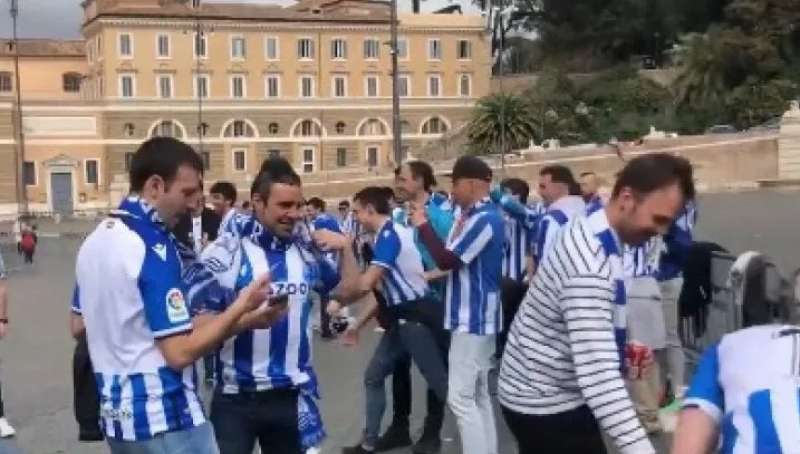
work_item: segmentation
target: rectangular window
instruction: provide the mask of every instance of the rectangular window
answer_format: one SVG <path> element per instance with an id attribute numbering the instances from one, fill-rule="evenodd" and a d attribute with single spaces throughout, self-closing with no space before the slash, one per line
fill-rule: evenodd
<path id="1" fill-rule="evenodd" d="M 173 79 L 171 75 L 162 75 L 158 77 L 158 91 L 159 97 L 165 99 L 172 98 L 173 94 Z"/>
<path id="2" fill-rule="evenodd" d="M 365 39 L 363 43 L 364 59 L 378 59 L 380 51 L 380 41 L 376 39 Z"/>
<path id="3" fill-rule="evenodd" d="M 199 33 L 194 33 L 194 57 L 204 59 L 208 57 L 208 47 L 207 36 L 203 32 Z"/>
<path id="4" fill-rule="evenodd" d="M 471 42 L 468 40 L 459 40 L 457 46 L 457 54 L 459 60 L 467 60 L 471 59 L 472 55 L 471 49 L 472 51 Z"/>
<path id="5" fill-rule="evenodd" d="M 233 36 L 231 39 L 231 59 L 238 60 L 243 60 L 246 56 L 246 42 L 244 36 Z"/>
<path id="6" fill-rule="evenodd" d="M 265 56 L 267 60 L 279 60 L 279 42 L 277 37 L 266 37 L 265 40 Z"/>
<path id="7" fill-rule="evenodd" d="M 0 93 L 9 93 L 13 91 L 12 72 L 0 72 Z"/>
<path id="8" fill-rule="evenodd" d="M 103 36 L 99 34 L 98 34 L 96 38 L 96 47 L 97 45 L 98 58 L 102 58 L 103 50 Z"/>
<path id="9" fill-rule="evenodd" d="M 347 152 L 346 148 L 337 148 L 336 153 L 336 159 L 337 167 L 345 167 L 347 164 Z"/>
<path id="10" fill-rule="evenodd" d="M 398 59 L 404 60 L 408 60 L 408 40 L 404 38 L 402 39 L 398 39 L 397 44 L 397 51 Z"/>
<path id="11" fill-rule="evenodd" d="M 37 179 L 36 166 L 35 162 L 29 161 L 25 161 L 23 169 L 23 177 L 25 185 L 30 186 L 37 186 Z"/>
<path id="12" fill-rule="evenodd" d="M 157 58 L 170 58 L 171 54 L 170 36 L 166 34 L 158 34 L 157 37 Z"/>
<path id="13" fill-rule="evenodd" d="M 125 171 L 130 171 L 132 162 L 133 160 L 134 153 L 132 152 L 126 152 L 125 155 Z"/>
<path id="14" fill-rule="evenodd" d="M 86 184 L 93 184 L 95 185 L 99 183 L 99 175 L 98 171 L 99 161 L 92 159 L 84 161 L 85 169 L 85 178 Z"/>
<path id="15" fill-rule="evenodd" d="M 314 43 L 312 39 L 306 38 L 302 38 L 297 40 L 298 50 L 298 59 L 314 59 Z"/>
<path id="16" fill-rule="evenodd" d="M 119 56 L 123 58 L 133 58 L 133 38 L 131 34 L 127 33 L 123 33 L 119 35 Z M 100 52 L 98 49 L 98 55 Z"/>
<path id="17" fill-rule="evenodd" d="M 331 58 L 334 59 L 343 60 L 347 59 L 347 42 L 343 39 L 334 39 L 331 43 Z"/>
<path id="18" fill-rule="evenodd" d="M 303 160 L 302 165 L 303 173 L 314 173 L 314 148 L 307 148 L 303 150 Z"/>
<path id="19" fill-rule="evenodd" d="M 333 76 L 333 97 L 346 97 L 347 93 L 346 87 L 347 83 L 345 76 Z"/>
<path id="20" fill-rule="evenodd" d="M 440 39 L 429 39 L 428 42 L 428 60 L 442 60 L 442 45 Z"/>
<path id="21" fill-rule="evenodd" d="M 246 171 L 246 150 L 239 149 L 237 150 L 233 150 L 233 163 L 235 171 L 240 172 Z"/>
<path id="22" fill-rule="evenodd" d="M 206 151 L 202 151 L 204 152 L 201 152 L 201 156 L 203 164 L 203 168 L 205 172 L 206 171 L 210 170 L 211 166 L 210 161 L 210 152 Z"/>
<path id="23" fill-rule="evenodd" d="M 366 97 L 375 97 L 379 96 L 379 80 L 377 76 L 367 76 L 365 80 L 366 92 Z"/>
<path id="24" fill-rule="evenodd" d="M 280 95 L 280 75 L 267 75 L 265 85 L 265 93 L 267 98 L 278 98 Z"/>
<path id="25" fill-rule="evenodd" d="M 131 98 L 135 97 L 135 80 L 134 75 L 130 74 L 124 74 L 120 76 L 120 86 L 119 90 L 121 98 Z"/>
<path id="26" fill-rule="evenodd" d="M 241 75 L 231 76 L 231 98 L 243 98 L 246 96 L 245 81 L 245 77 Z"/>
<path id="27" fill-rule="evenodd" d="M 301 97 L 305 98 L 309 98 L 314 97 L 314 81 L 313 77 L 309 76 L 301 76 L 300 81 L 300 85 L 301 89 L 300 92 Z"/>
<path id="28" fill-rule="evenodd" d="M 437 97 L 441 96 L 441 75 L 430 75 L 428 81 L 428 96 L 433 97 Z"/>
<path id="29" fill-rule="evenodd" d="M 374 168 L 378 166 L 378 147 L 367 147 L 367 164 L 369 168 Z"/>
<path id="30" fill-rule="evenodd" d="M 400 97 L 407 97 L 411 94 L 410 90 L 411 84 L 411 80 L 409 75 L 400 75 L 398 78 L 398 91 Z"/>
<path id="31" fill-rule="evenodd" d="M 471 96 L 471 76 L 467 74 L 462 74 L 459 78 L 459 94 L 463 97 L 467 97 Z"/>
<path id="32" fill-rule="evenodd" d="M 205 74 L 194 75 L 195 82 L 194 93 L 194 97 L 197 98 L 199 97 L 205 99 L 209 97 L 209 93 L 210 81 L 209 75 Z"/>

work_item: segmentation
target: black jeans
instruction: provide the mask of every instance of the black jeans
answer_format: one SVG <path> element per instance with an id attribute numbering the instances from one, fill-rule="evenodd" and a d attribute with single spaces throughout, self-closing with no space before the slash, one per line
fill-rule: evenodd
<path id="1" fill-rule="evenodd" d="M 507 278 L 503 278 L 501 282 L 501 301 L 503 313 L 503 323 L 501 332 L 496 336 L 497 344 L 497 352 L 496 357 L 501 358 L 504 351 L 505 345 L 510 327 L 521 304 L 526 294 L 528 287 L 527 283 L 522 282 Z"/>
<path id="2" fill-rule="evenodd" d="M 78 337 L 73 356 L 74 415 L 79 428 L 78 439 L 82 441 L 98 441 L 104 438 L 100 425 L 100 405 L 95 376 L 89 353 L 85 335 Z M 2 404 L 0 400 L 0 416 L 2 416 Z"/>
<path id="3" fill-rule="evenodd" d="M 505 420 L 509 428 L 517 440 L 519 454 L 557 453 L 582 454 L 606 454 L 606 448 L 599 427 L 596 420 L 588 407 L 584 405 L 574 410 L 552 415 L 528 415 L 515 412 L 504 407 L 502 409 Z"/>
<path id="4" fill-rule="evenodd" d="M 262 452 L 266 454 L 302 454 L 298 424 L 298 391 L 289 389 L 250 393 L 228 394 L 216 393 L 212 401 L 210 418 L 220 450 L 220 454 L 252 454 L 257 439 Z"/>

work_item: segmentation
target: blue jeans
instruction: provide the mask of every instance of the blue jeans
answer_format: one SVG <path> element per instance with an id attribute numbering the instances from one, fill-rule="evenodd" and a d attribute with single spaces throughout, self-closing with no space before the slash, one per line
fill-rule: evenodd
<path id="1" fill-rule="evenodd" d="M 384 334 L 379 343 L 365 373 L 366 403 L 366 425 L 364 437 L 364 443 L 373 447 L 378 438 L 382 419 L 386 407 L 385 380 L 394 370 L 398 359 L 405 355 L 409 355 L 420 371 L 430 388 L 441 401 L 445 401 L 447 394 L 447 369 L 439 345 L 430 327 L 419 322 L 403 321 L 392 327 Z"/>
<path id="2" fill-rule="evenodd" d="M 108 439 L 111 454 L 220 454 L 212 427 L 208 422 L 198 426 L 184 430 L 159 434 L 150 440 L 136 441 L 120 441 L 112 439 Z"/>

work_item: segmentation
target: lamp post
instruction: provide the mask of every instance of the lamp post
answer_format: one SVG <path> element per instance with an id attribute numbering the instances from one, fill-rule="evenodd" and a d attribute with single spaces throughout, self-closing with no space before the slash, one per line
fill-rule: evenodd
<path id="1" fill-rule="evenodd" d="M 390 36 L 392 75 L 392 123 L 393 143 L 394 161 L 397 166 L 403 163 L 404 156 L 402 145 L 399 93 L 398 54 L 398 35 L 397 0 L 391 0 L 390 31 Z"/>
<path id="2" fill-rule="evenodd" d="M 195 12 L 195 32 L 193 46 L 193 51 L 195 55 L 196 63 L 196 82 L 195 80 L 197 95 L 198 119 L 197 131 L 198 139 L 198 153 L 203 157 L 203 140 L 206 132 L 203 119 L 203 98 L 206 94 L 205 91 L 209 88 L 206 82 L 201 83 L 200 81 L 205 79 L 201 77 L 202 62 L 199 50 L 201 45 L 205 48 L 204 32 L 200 17 L 200 7 L 201 0 L 192 0 L 192 7 Z M 207 51 L 204 49 L 204 53 Z"/>
<path id="3" fill-rule="evenodd" d="M 25 149 L 21 97 L 19 56 L 19 48 L 17 19 L 19 12 L 18 0 L 10 0 L 10 8 L 9 12 L 12 20 L 12 43 L 14 51 L 14 56 L 16 103 L 16 118 L 17 148 L 15 156 L 16 183 L 17 198 L 21 213 L 27 214 L 28 210 L 27 194 L 24 176 Z"/>

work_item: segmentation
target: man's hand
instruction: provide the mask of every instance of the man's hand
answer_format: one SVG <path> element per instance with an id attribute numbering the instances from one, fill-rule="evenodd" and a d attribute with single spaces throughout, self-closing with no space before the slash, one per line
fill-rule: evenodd
<path id="1" fill-rule="evenodd" d="M 288 312 L 289 308 L 288 304 L 288 300 L 273 304 L 263 304 L 248 314 L 248 326 L 252 329 L 267 329 L 272 327 L 284 318 Z"/>
<path id="2" fill-rule="evenodd" d="M 270 284 L 271 280 L 269 274 L 267 272 L 253 281 L 244 289 L 240 293 L 233 305 L 240 305 L 244 312 L 250 312 L 259 308 L 262 304 L 266 303 L 271 291 Z"/>
<path id="3" fill-rule="evenodd" d="M 352 239 L 344 235 L 325 229 L 321 229 L 312 233 L 312 236 L 316 244 L 323 250 L 342 250 L 348 247 L 352 243 Z"/>
<path id="4" fill-rule="evenodd" d="M 427 215 L 424 207 L 419 205 L 416 203 L 409 203 L 409 220 L 414 227 L 418 227 L 424 224 L 428 221 Z"/>
<path id="5" fill-rule="evenodd" d="M 342 304 L 339 302 L 335 300 L 330 300 L 327 305 L 326 312 L 331 316 L 337 316 L 340 312 L 342 308 Z"/>
<path id="6" fill-rule="evenodd" d="M 355 327 L 349 326 L 341 336 L 341 344 L 347 347 L 354 347 L 358 345 L 359 341 L 359 336 L 358 331 Z"/>

